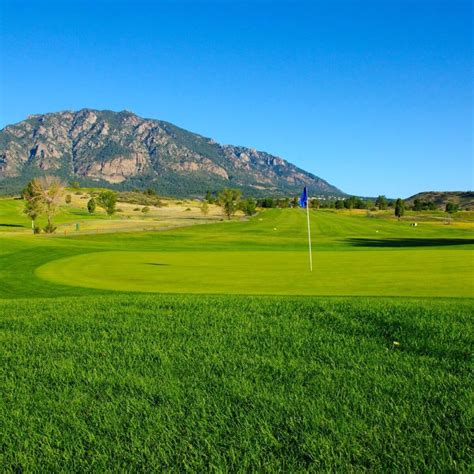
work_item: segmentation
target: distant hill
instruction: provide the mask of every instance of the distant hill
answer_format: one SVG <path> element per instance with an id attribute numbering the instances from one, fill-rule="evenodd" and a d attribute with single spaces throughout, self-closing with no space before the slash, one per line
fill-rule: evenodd
<path id="1" fill-rule="evenodd" d="M 405 201 L 407 205 L 412 206 L 415 199 L 425 202 L 433 202 L 437 208 L 444 210 L 447 202 L 452 202 L 459 205 L 459 209 L 464 210 L 474 210 L 474 192 L 470 191 L 462 192 L 437 192 L 431 191 L 429 192 L 422 192 L 408 198 Z"/>
<path id="2" fill-rule="evenodd" d="M 0 133 L 0 190 L 18 189 L 34 176 L 49 174 L 55 174 L 67 180 L 76 180 L 85 185 L 105 185 L 122 189 L 153 187 L 161 194 L 180 196 L 201 195 L 207 190 L 216 190 L 226 187 L 242 188 L 246 193 L 257 195 L 300 193 L 303 186 L 308 186 L 311 195 L 343 195 L 341 191 L 324 180 L 295 166 L 283 159 L 255 149 L 228 145 L 221 145 L 210 139 L 180 128 L 168 122 L 142 118 L 129 111 L 118 112 L 85 109 L 78 111 L 69 111 L 30 116 L 22 122 L 5 127 Z"/>

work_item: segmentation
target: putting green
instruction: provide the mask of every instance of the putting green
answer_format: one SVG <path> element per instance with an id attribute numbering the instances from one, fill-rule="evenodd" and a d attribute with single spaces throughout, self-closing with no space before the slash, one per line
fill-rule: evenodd
<path id="1" fill-rule="evenodd" d="M 83 254 L 48 262 L 36 269 L 36 275 L 43 279 L 65 285 L 121 291 L 176 293 L 276 294 L 308 295 L 439 296 L 474 296 L 472 272 L 473 251 L 456 252 L 440 249 L 405 250 L 349 251 L 325 251 L 314 254 L 314 270 L 311 274 L 308 269 L 308 254 L 301 251 L 274 251 L 154 252 L 108 251 Z"/>

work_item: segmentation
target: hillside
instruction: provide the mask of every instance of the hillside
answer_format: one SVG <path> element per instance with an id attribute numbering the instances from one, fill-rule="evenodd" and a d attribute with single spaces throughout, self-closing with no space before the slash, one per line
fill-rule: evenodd
<path id="1" fill-rule="evenodd" d="M 432 191 L 428 192 L 422 192 L 407 198 L 406 203 L 408 206 L 412 206 L 416 198 L 423 202 L 433 202 L 437 208 L 444 210 L 447 202 L 451 202 L 459 205 L 459 209 L 464 210 L 474 210 L 474 192 L 469 191 L 463 192 L 437 192 Z"/>
<path id="2" fill-rule="evenodd" d="M 123 189 L 150 186 L 162 194 L 181 196 L 196 195 L 225 187 L 238 187 L 251 194 L 280 194 L 299 193 L 306 184 L 312 195 L 341 195 L 341 191 L 320 178 L 295 166 L 283 159 L 255 149 L 228 145 L 220 145 L 213 140 L 182 129 L 168 122 L 142 118 L 128 111 L 117 112 L 83 109 L 77 112 L 71 111 L 29 116 L 26 120 L 6 127 L 0 131 L 0 190 L 7 191 L 21 188 L 33 175 L 54 174 L 70 180 L 74 179 L 85 185 L 100 184 Z"/>

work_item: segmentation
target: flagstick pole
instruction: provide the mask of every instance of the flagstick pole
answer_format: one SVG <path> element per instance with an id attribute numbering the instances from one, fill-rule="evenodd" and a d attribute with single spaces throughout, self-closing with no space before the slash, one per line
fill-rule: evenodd
<path id="1" fill-rule="evenodd" d="M 312 273 L 313 268 L 312 261 L 312 253 L 311 236 L 310 225 L 309 206 L 309 199 L 308 196 L 306 201 L 307 219 L 308 234 L 309 252 L 309 256 L 310 270 Z"/>

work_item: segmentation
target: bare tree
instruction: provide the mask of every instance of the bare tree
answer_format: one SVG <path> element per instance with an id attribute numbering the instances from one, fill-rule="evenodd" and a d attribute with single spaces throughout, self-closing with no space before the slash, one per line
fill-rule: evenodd
<path id="1" fill-rule="evenodd" d="M 64 187 L 59 178 L 50 176 L 36 179 L 36 186 L 37 186 L 42 209 L 47 218 L 47 224 L 44 231 L 48 233 L 53 233 L 56 229 L 53 223 L 53 219 L 59 210 L 59 206 L 62 201 L 62 197 L 64 192 Z"/>

